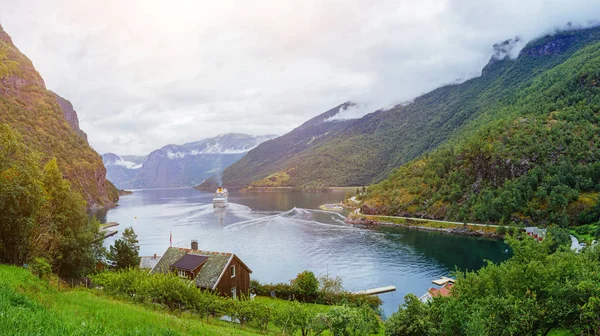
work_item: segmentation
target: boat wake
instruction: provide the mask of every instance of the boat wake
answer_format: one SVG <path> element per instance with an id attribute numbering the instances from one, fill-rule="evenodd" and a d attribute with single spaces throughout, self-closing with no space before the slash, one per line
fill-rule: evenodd
<path id="1" fill-rule="evenodd" d="M 347 225 L 344 221 L 345 217 L 338 213 L 328 211 L 298 208 L 292 208 L 290 210 L 272 215 L 242 221 L 230 224 L 225 227 L 226 230 L 239 230 L 251 226 L 259 224 L 279 223 L 293 223 L 306 224 L 314 226 L 319 226 L 321 230 L 357 230 L 357 228 Z M 285 222 L 278 221 L 282 219 L 285 218 Z"/>

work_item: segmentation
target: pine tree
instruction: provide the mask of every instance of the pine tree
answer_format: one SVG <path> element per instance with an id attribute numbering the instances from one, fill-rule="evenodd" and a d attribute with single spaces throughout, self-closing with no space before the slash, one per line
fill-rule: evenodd
<path id="1" fill-rule="evenodd" d="M 114 245 L 110 246 L 110 250 L 107 256 L 110 266 L 115 269 L 119 269 L 134 268 L 139 266 L 140 259 L 139 256 L 139 249 L 137 236 L 132 228 L 130 227 L 124 230 L 122 238 L 115 241 Z"/>

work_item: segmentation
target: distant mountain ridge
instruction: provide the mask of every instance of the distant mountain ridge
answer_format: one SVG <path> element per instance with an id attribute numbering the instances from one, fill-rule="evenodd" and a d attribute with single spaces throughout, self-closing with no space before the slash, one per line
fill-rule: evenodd
<path id="1" fill-rule="evenodd" d="M 345 120 L 338 124 L 324 122 L 320 125 L 314 121 L 323 121 L 340 111 L 344 106 L 336 107 L 277 139 L 259 146 L 242 159 L 225 170 L 223 176 L 224 184 L 238 188 L 249 186 L 284 186 L 299 187 L 352 186 L 369 185 L 383 180 L 401 165 L 446 143 L 457 141 L 498 118 L 499 114 L 495 109 L 510 105 L 520 91 L 530 86 L 540 74 L 562 63 L 581 48 L 600 39 L 600 28 L 564 31 L 529 42 L 520 52 L 516 59 L 511 59 L 513 42 L 509 41 L 496 45 L 494 54 L 482 71 L 482 75 L 459 84 L 447 85 L 415 98 L 412 103 L 399 105 L 389 109 L 376 111 L 357 119 Z M 200 187 L 210 188 L 210 180 Z M 293 146 L 284 142 L 292 141 Z M 311 128 L 319 131 L 311 132 Z"/>
<path id="2" fill-rule="evenodd" d="M 230 133 L 180 145 L 168 145 L 154 151 L 147 156 L 121 156 L 111 153 L 103 154 L 103 161 L 107 169 L 109 178 L 120 188 L 125 189 L 187 187 L 196 185 L 216 174 L 220 174 L 224 169 L 245 155 L 249 151 L 264 142 L 275 137 L 275 135 L 254 136 L 236 133 Z"/>
<path id="3" fill-rule="evenodd" d="M 89 146 L 85 133 L 80 129 L 77 114 L 69 101 L 46 89 L 44 81 L 29 59 L 19 51 L 8 34 L 0 27 L 0 123 L 6 123 L 21 134 L 28 146 L 43 154 L 44 162 L 55 156 L 61 172 L 82 195 L 87 202 L 88 207 L 109 206 L 114 205 L 118 199 L 118 191 L 106 178 L 106 171 L 98 154 Z"/>

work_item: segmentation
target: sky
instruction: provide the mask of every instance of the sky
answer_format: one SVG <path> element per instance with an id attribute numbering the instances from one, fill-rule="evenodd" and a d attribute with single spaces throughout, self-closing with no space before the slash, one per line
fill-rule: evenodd
<path id="1" fill-rule="evenodd" d="M 570 22 L 577 26 L 595 25 L 600 18 L 600 0 L 415 0 L 411 1 L 369 0 L 318 1 L 314 0 L 231 1 L 227 0 L 88 0 L 0 0 L 0 22 L 19 49 L 31 59 L 49 88 L 72 102 L 79 116 L 81 128 L 87 133 L 90 144 L 99 152 L 144 155 L 167 144 L 180 144 L 230 132 L 253 134 L 284 134 L 311 118 L 346 101 L 356 102 L 360 108 L 342 112 L 337 118 L 355 118 L 372 111 L 408 101 L 439 86 L 478 76 L 493 53 L 493 44 L 518 36 L 522 43 L 564 27 Z"/>

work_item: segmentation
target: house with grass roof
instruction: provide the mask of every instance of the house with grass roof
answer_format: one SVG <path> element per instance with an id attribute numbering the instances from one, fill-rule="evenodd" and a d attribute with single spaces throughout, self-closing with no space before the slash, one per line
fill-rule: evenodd
<path id="1" fill-rule="evenodd" d="M 222 295 L 236 298 L 242 295 L 247 297 L 249 294 L 251 269 L 245 264 L 233 253 L 228 253 L 199 250 L 198 245 L 196 241 L 192 241 L 192 248 L 169 247 L 153 268 L 151 269 L 150 274 L 163 273 L 175 273 L 180 277 L 196 285 L 199 289 L 209 290 Z"/>

